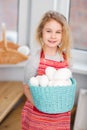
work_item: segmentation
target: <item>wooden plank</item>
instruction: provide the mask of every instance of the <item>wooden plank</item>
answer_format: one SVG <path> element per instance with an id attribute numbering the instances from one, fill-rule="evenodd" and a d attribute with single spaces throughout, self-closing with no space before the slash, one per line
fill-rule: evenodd
<path id="1" fill-rule="evenodd" d="M 21 113 L 26 100 L 26 98 L 24 95 L 22 99 L 20 103 L 19 101 L 19 105 L 18 103 L 17 107 L 14 108 L 8 115 L 8 117 L 7 115 L 4 121 L 3 119 L 3 121 L 0 125 L 0 130 L 21 130 Z"/>
<path id="2" fill-rule="evenodd" d="M 22 84 L 22 82 L 0 82 L 0 123 L 11 110 L 14 106 L 19 100 L 23 95 Z"/>

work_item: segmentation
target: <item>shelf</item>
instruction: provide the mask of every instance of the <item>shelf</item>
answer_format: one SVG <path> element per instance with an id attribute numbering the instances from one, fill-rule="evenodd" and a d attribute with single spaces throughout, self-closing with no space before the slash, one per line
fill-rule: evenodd
<path id="1" fill-rule="evenodd" d="M 6 65 L 2 65 L 1 63 L 0 68 L 0 81 L 23 81 L 24 75 L 24 67 L 28 61 L 27 59 L 27 61 L 19 63 L 20 64 L 14 64 L 16 65 L 12 64 L 13 65 L 10 64 Z"/>

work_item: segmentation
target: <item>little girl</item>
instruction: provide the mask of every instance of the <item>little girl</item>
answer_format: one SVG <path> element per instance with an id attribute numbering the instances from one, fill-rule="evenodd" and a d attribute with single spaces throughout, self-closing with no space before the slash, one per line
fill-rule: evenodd
<path id="1" fill-rule="evenodd" d="M 28 64 L 25 67 L 25 72 L 23 86 L 24 93 L 27 98 L 27 100 L 24 106 L 22 113 L 22 130 L 70 130 L 70 111 L 63 113 L 49 114 L 41 112 L 35 108 L 33 100 L 28 86 L 28 82 L 30 78 L 37 75 L 41 75 L 45 73 L 45 69 L 49 66 L 54 67 L 57 69 L 67 67 L 69 67 L 70 51 L 71 38 L 70 37 L 70 31 L 69 26 L 65 17 L 61 14 L 55 11 L 47 11 L 49 12 L 45 13 L 39 24 L 37 28 L 36 38 L 38 42 L 41 46 L 41 49 L 34 54 L 34 53 L 30 55 Z"/>

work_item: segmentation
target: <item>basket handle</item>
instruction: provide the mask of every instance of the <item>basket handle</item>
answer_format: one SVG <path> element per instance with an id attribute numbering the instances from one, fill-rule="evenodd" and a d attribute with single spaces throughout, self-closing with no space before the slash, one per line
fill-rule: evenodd
<path id="1" fill-rule="evenodd" d="M 6 50 L 7 50 L 7 45 L 6 32 L 6 28 L 5 23 L 2 23 L 2 37 L 4 46 L 3 49 Z"/>

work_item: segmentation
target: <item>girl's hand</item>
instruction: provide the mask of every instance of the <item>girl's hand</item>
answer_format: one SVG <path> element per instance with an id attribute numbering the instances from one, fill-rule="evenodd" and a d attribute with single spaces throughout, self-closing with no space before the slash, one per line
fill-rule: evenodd
<path id="1" fill-rule="evenodd" d="M 31 93 L 30 94 L 30 90 L 28 86 L 29 85 L 23 85 L 23 91 L 28 100 L 32 103 L 33 106 L 34 104 Z"/>

